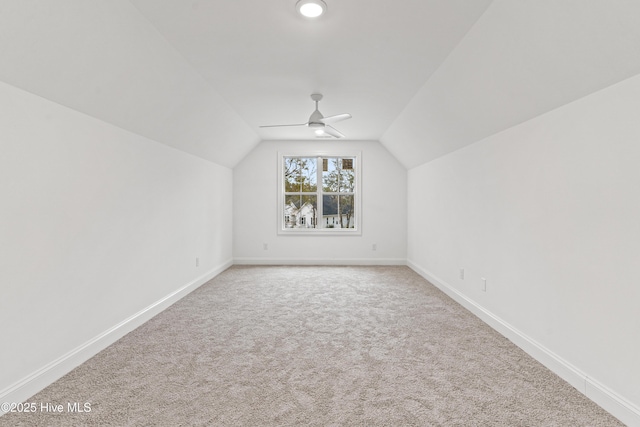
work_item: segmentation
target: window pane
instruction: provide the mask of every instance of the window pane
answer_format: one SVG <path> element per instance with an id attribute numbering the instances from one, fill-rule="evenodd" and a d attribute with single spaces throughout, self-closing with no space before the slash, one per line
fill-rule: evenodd
<path id="1" fill-rule="evenodd" d="M 314 158 L 285 158 L 283 167 L 284 169 L 284 182 L 285 192 L 313 192 L 317 191 L 317 183 L 316 166 L 317 160 Z"/>
<path id="2" fill-rule="evenodd" d="M 284 218 L 284 228 L 317 228 L 317 195 L 285 195 Z"/>
<path id="3" fill-rule="evenodd" d="M 337 215 L 338 209 L 337 210 L 338 202 L 338 196 L 332 195 L 323 195 L 323 215 Z"/>
<path id="4" fill-rule="evenodd" d="M 355 192 L 355 172 L 354 168 L 355 158 L 323 158 L 323 191 L 328 192 Z"/>
<path id="5" fill-rule="evenodd" d="M 329 195 L 323 195 L 323 215 L 322 222 L 325 228 L 355 228 L 354 213 L 354 196 L 352 195 L 345 196 Z"/>
<path id="6" fill-rule="evenodd" d="M 339 207 L 341 214 L 341 228 L 355 228 L 355 223 L 354 218 L 355 210 L 354 195 L 345 195 L 343 196 L 339 196 Z"/>
<path id="7" fill-rule="evenodd" d="M 328 192 L 339 192 L 339 181 L 340 177 L 339 170 L 339 159 L 335 158 L 325 158 L 322 163 L 326 163 L 326 167 L 323 166 L 322 181 L 323 179 L 323 191 Z"/>
<path id="8" fill-rule="evenodd" d="M 316 169 L 317 159 L 315 158 L 302 158 L 298 159 L 300 164 L 301 186 L 301 192 L 317 192 L 317 167 Z"/>
<path id="9" fill-rule="evenodd" d="M 295 186 L 298 181 L 299 163 L 297 158 L 284 158 L 284 174 L 283 172 L 285 192 L 295 192 L 299 191 L 299 186 Z"/>
<path id="10" fill-rule="evenodd" d="M 355 184 L 355 171 L 353 167 L 354 163 L 355 163 L 353 158 L 346 158 L 341 160 L 341 165 L 342 167 L 340 173 L 340 192 L 354 192 Z"/>

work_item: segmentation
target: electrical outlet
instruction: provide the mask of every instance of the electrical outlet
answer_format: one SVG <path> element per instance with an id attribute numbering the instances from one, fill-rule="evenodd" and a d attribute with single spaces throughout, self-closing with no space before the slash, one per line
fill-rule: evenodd
<path id="1" fill-rule="evenodd" d="M 263 250 L 268 250 L 268 245 L 267 243 L 263 243 Z"/>
<path id="2" fill-rule="evenodd" d="M 466 269 L 462 268 L 460 270 L 460 279 L 464 280 L 465 276 L 465 270 Z"/>
<path id="3" fill-rule="evenodd" d="M 487 282 L 486 278 L 481 278 L 481 290 L 484 292 L 486 292 L 487 288 Z"/>

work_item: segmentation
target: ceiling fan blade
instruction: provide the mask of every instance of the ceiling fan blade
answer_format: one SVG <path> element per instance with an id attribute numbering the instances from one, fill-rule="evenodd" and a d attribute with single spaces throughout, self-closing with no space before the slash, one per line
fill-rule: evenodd
<path id="1" fill-rule="evenodd" d="M 345 136 L 337 130 L 331 126 L 329 125 L 325 125 L 324 132 L 336 138 L 344 138 Z"/>
<path id="2" fill-rule="evenodd" d="M 308 124 L 309 123 L 305 123 L 301 124 L 294 124 L 276 125 L 266 125 L 258 126 L 261 128 L 280 127 L 288 127 L 303 126 L 307 126 Z"/>
<path id="3" fill-rule="evenodd" d="M 348 119 L 352 118 L 351 114 L 345 113 L 346 114 L 341 114 L 330 116 L 325 117 L 320 120 L 319 121 L 326 124 L 333 123 L 334 123 Z"/>

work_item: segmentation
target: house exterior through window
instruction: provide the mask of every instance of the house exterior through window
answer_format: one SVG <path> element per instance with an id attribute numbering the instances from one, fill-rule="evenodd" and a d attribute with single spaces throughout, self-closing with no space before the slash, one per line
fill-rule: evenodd
<path id="1" fill-rule="evenodd" d="M 360 155 L 332 155 L 304 156 L 280 155 L 281 166 L 279 175 L 280 185 L 280 215 L 279 234 L 305 234 L 312 233 L 337 234 L 352 234 L 360 232 L 360 172 L 359 174 Z"/>

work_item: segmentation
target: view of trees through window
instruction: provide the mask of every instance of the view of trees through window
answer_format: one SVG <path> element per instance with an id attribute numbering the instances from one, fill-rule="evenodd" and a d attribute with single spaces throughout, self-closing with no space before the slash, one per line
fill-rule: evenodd
<path id="1" fill-rule="evenodd" d="M 283 229 L 355 229 L 355 196 L 356 188 L 355 157 L 284 157 L 283 161 L 284 197 L 284 206 Z"/>

